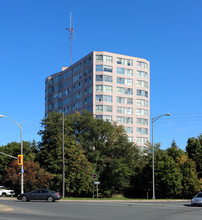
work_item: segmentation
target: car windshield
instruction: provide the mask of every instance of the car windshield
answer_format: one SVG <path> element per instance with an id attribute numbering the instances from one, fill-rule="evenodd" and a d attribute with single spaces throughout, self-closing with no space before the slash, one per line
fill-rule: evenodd
<path id="1" fill-rule="evenodd" d="M 196 197 L 202 197 L 202 193 L 198 193 Z"/>
<path id="2" fill-rule="evenodd" d="M 1 190 L 7 190 L 9 189 L 5 187 L 1 187 Z"/>

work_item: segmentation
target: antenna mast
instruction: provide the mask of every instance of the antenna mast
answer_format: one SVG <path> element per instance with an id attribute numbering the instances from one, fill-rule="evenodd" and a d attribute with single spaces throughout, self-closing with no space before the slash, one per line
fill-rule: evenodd
<path id="1" fill-rule="evenodd" d="M 72 65 L 72 43 L 74 28 L 74 21 L 73 24 L 73 28 L 72 25 L 72 14 L 70 11 L 70 28 L 66 28 L 66 31 L 67 29 L 70 33 L 70 65 Z"/>

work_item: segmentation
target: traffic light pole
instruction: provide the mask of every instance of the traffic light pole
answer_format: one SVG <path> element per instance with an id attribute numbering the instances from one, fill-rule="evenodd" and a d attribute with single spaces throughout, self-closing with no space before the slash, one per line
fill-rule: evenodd
<path id="1" fill-rule="evenodd" d="M 21 169 L 21 194 L 24 193 L 24 173 L 23 164 L 22 162 Z M 20 125 L 21 133 L 21 154 L 23 157 L 23 147 L 22 132 L 22 125 Z"/>

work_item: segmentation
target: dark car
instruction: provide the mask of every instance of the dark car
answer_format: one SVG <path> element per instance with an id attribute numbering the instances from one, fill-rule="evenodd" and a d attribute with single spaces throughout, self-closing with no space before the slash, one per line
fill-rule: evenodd
<path id="1" fill-rule="evenodd" d="M 53 190 L 42 189 L 38 189 L 27 193 L 19 194 L 17 197 L 18 200 L 22 200 L 23 202 L 33 200 L 47 200 L 49 202 L 54 202 L 56 200 L 60 200 L 61 198 L 61 196 L 59 192 L 51 191 Z"/>

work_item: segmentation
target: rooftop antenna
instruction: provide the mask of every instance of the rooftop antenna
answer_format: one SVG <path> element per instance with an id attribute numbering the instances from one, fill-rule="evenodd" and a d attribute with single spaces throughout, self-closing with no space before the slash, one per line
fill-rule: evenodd
<path id="1" fill-rule="evenodd" d="M 70 65 L 72 65 L 72 43 L 74 28 L 74 20 L 73 23 L 73 27 L 72 24 L 72 14 L 70 11 L 70 28 L 66 28 L 66 31 L 67 29 L 70 33 Z"/>

